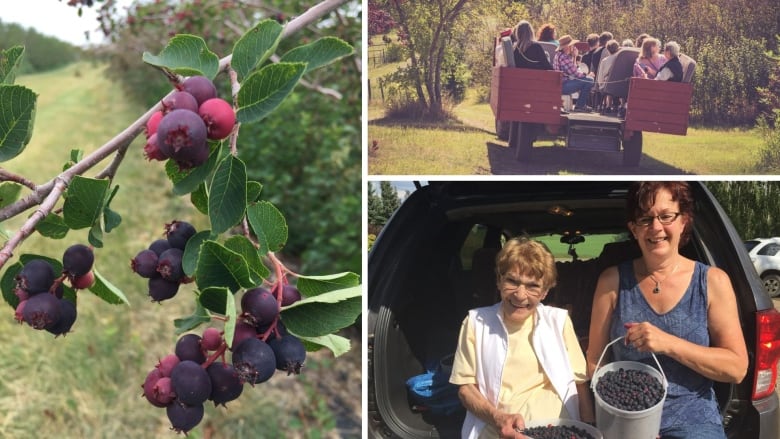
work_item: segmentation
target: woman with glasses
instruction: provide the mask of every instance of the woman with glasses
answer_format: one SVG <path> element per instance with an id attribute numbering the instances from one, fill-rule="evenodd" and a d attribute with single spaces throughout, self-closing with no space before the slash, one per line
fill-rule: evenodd
<path id="1" fill-rule="evenodd" d="M 556 282 L 555 260 L 544 244 L 525 238 L 516 238 L 508 241 L 496 257 L 497 286 L 500 291 L 500 302 L 492 306 L 470 310 L 461 327 L 459 342 L 454 360 L 450 382 L 459 386 L 459 396 L 467 412 L 462 431 L 462 438 L 521 438 L 525 422 L 536 419 L 569 418 L 590 422 L 594 420 L 592 403 L 588 397 L 578 401 L 578 393 L 587 392 L 586 363 L 567 310 L 545 306 L 541 302 Z"/>
<path id="2" fill-rule="evenodd" d="M 720 411 L 713 387 L 713 381 L 737 383 L 745 378 L 748 362 L 746 349 L 738 317 L 736 297 L 728 275 L 722 270 L 685 257 L 678 251 L 691 239 L 694 201 L 687 182 L 635 182 L 629 189 L 627 203 L 628 228 L 641 250 L 641 257 L 608 268 L 600 275 L 594 297 L 587 355 L 589 373 L 593 374 L 601 353 L 610 341 L 620 337 L 624 340 L 611 346 L 613 361 L 639 361 L 655 366 L 651 353 L 656 355 L 669 383 L 659 433 L 661 438 L 725 438 Z"/>

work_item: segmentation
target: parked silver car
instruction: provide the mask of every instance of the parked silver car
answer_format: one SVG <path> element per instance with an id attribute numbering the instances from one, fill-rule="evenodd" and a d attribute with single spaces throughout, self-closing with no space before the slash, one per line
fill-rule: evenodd
<path id="1" fill-rule="evenodd" d="M 772 238 L 756 238 L 745 242 L 746 248 L 756 270 L 763 282 L 765 288 L 770 297 L 776 297 L 780 296 L 780 238 L 774 237 Z"/>
<path id="2" fill-rule="evenodd" d="M 367 361 L 368 431 L 372 438 L 458 438 L 465 411 L 451 409 L 452 396 L 432 407 L 418 402 L 406 382 L 430 370 L 437 370 L 455 350 L 461 322 L 469 309 L 497 302 L 493 265 L 496 253 L 506 239 L 523 233 L 544 241 L 555 254 L 559 281 L 546 300 L 570 309 L 574 329 L 584 344 L 587 340 L 595 282 L 604 267 L 638 255 L 627 239 L 624 205 L 629 182 L 609 181 L 434 181 L 414 191 L 390 219 L 374 243 L 368 259 Z M 715 388 L 728 438 L 780 439 L 780 410 L 775 387 L 780 356 L 780 315 L 765 291 L 753 267 L 745 247 L 726 214 L 703 183 L 691 182 L 696 202 L 692 240 L 681 250 L 686 256 L 727 271 L 736 292 L 741 322 L 750 360 L 747 376 L 740 384 L 717 383 Z"/>

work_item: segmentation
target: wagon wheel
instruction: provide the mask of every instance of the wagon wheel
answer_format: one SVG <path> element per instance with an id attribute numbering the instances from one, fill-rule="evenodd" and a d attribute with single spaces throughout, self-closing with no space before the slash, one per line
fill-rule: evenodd
<path id="1" fill-rule="evenodd" d="M 505 121 L 501 121 L 495 118 L 495 128 L 496 134 L 499 140 L 505 141 L 509 140 L 509 133 L 511 125 L 511 122 Z"/>
<path id="2" fill-rule="evenodd" d="M 623 165 L 633 167 L 639 166 L 639 162 L 642 154 L 642 131 L 635 131 L 630 139 L 623 139 Z"/>
<path id="3" fill-rule="evenodd" d="M 525 122 L 516 123 L 517 127 L 513 137 L 514 145 L 509 144 L 515 148 L 516 159 L 520 161 L 526 161 L 530 159 L 536 132 L 536 124 Z M 515 124 L 513 122 L 513 129 Z"/>

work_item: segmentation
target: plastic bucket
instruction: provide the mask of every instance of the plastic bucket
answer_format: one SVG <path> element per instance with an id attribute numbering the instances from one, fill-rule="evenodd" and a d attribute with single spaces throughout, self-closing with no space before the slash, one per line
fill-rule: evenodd
<path id="1" fill-rule="evenodd" d="M 652 354 L 658 366 L 658 370 L 643 363 L 632 361 L 621 361 L 610 363 L 600 368 L 598 368 L 608 348 L 614 343 L 624 338 L 620 336 L 608 344 L 602 353 L 591 381 L 591 388 L 595 396 L 596 425 L 603 434 L 605 439 L 656 439 L 659 433 L 663 406 L 667 393 L 668 383 L 656 355 Z M 596 390 L 596 386 L 600 378 L 609 371 L 616 371 L 620 368 L 645 372 L 656 378 L 662 384 L 663 392 L 661 400 L 652 407 L 639 411 L 626 411 L 610 405 L 601 398 Z"/>
<path id="2" fill-rule="evenodd" d="M 525 424 L 525 428 L 553 426 L 573 426 L 586 431 L 588 433 L 595 439 L 604 439 L 603 433 L 596 428 L 586 423 L 574 420 L 566 419 L 544 419 L 527 422 Z M 525 435 L 530 439 L 533 439 L 533 437 Z"/>

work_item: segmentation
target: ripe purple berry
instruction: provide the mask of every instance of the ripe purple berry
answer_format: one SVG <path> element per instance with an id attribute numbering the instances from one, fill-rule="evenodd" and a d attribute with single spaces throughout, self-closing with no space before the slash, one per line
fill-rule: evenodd
<path id="1" fill-rule="evenodd" d="M 48 291 L 54 283 L 55 273 L 50 263 L 41 259 L 33 259 L 25 264 L 21 271 L 16 275 L 17 286 L 25 290 L 32 295 Z"/>
<path id="2" fill-rule="evenodd" d="M 158 255 L 152 250 L 146 249 L 139 252 L 131 261 L 131 269 L 143 278 L 149 278 L 157 276 Z"/>
<path id="3" fill-rule="evenodd" d="M 209 99 L 217 97 L 217 91 L 215 86 L 209 78 L 202 76 L 193 76 L 184 80 L 181 84 L 180 89 L 194 95 L 199 105 Z"/>
<path id="4" fill-rule="evenodd" d="M 282 306 L 288 306 L 302 299 L 302 297 L 299 290 L 295 287 L 290 285 L 284 285 L 282 295 Z"/>
<path id="5" fill-rule="evenodd" d="M 160 302 L 174 297 L 178 291 L 180 285 L 179 282 L 172 282 L 162 278 L 162 277 L 157 276 L 149 279 L 148 283 L 149 295 L 153 301 Z"/>
<path id="6" fill-rule="evenodd" d="M 38 294 L 34 295 L 27 300 L 23 310 L 23 315 L 24 321 L 34 328 L 39 330 L 52 328 L 60 319 L 60 305 L 59 300 L 52 294 L 44 293 L 46 294 Z"/>
<path id="7" fill-rule="evenodd" d="M 167 239 L 157 239 L 149 245 L 148 249 L 153 251 L 158 256 L 163 252 L 172 247 Z"/>
<path id="8" fill-rule="evenodd" d="M 275 297 L 266 289 L 259 287 L 246 291 L 241 300 L 242 314 L 247 320 L 255 326 L 260 326 L 270 323 L 275 319 L 279 312 L 279 305 Z"/>
<path id="9" fill-rule="evenodd" d="M 185 360 L 176 365 L 173 369 L 170 377 L 173 388 L 179 401 L 185 404 L 190 405 L 201 404 L 206 401 L 211 393 L 212 387 L 208 373 L 199 364 L 189 360 Z"/>
<path id="10" fill-rule="evenodd" d="M 232 365 L 219 362 L 214 362 L 206 369 L 212 384 L 212 390 L 209 399 L 213 401 L 215 406 L 221 404 L 224 406 L 227 402 L 237 399 L 241 394 L 243 390 L 243 384 L 239 378 L 238 374 Z"/>
<path id="11" fill-rule="evenodd" d="M 280 338 L 277 338 L 269 342 L 269 345 L 272 349 L 275 355 L 276 361 L 276 369 L 286 371 L 288 375 L 293 374 L 299 374 L 306 357 L 306 351 L 302 342 L 296 337 L 292 335 L 286 335 Z"/>
<path id="12" fill-rule="evenodd" d="M 256 338 L 249 338 L 240 343 L 233 351 L 232 361 L 240 379 L 253 385 L 267 381 L 275 372 L 276 361 L 273 350 L 264 342 Z"/>
<path id="13" fill-rule="evenodd" d="M 159 256 L 156 271 L 160 274 L 162 278 L 172 282 L 179 282 L 183 276 L 182 259 L 183 255 L 183 251 L 177 248 L 172 248 L 165 251 Z"/>
<path id="14" fill-rule="evenodd" d="M 193 95 L 185 91 L 175 91 L 161 100 L 163 108 L 163 113 L 166 114 L 177 109 L 184 109 L 195 112 L 198 112 L 198 103 Z"/>
<path id="15" fill-rule="evenodd" d="M 193 225 L 185 221 L 179 221 L 175 220 L 165 226 L 165 235 L 170 246 L 170 247 L 184 250 L 188 241 L 196 232 L 196 230 Z"/>
<path id="16" fill-rule="evenodd" d="M 205 362 L 206 358 L 205 352 L 201 346 L 201 337 L 196 334 L 185 334 L 176 342 L 175 352 L 178 358 L 182 361 L 191 361 L 197 364 L 201 364 Z"/>
<path id="17" fill-rule="evenodd" d="M 59 312 L 60 316 L 58 321 L 52 326 L 45 329 L 56 336 L 65 335 L 70 331 L 77 318 L 77 312 L 76 305 L 70 301 L 65 299 L 59 299 Z"/>
<path id="18" fill-rule="evenodd" d="M 203 404 L 191 405 L 187 405 L 177 400 L 175 400 L 166 407 L 166 413 L 174 431 L 185 434 L 197 425 L 202 420 L 204 413 L 204 408 Z"/>
<path id="19" fill-rule="evenodd" d="M 202 156 L 202 151 L 206 152 L 206 160 L 208 156 L 207 129 L 205 124 L 198 114 L 188 110 L 178 109 L 172 111 L 164 116 L 158 127 L 157 136 L 158 147 L 164 155 L 176 161 L 182 169 L 188 169 L 199 165 L 206 161 L 197 163 L 193 160 Z"/>
<path id="20" fill-rule="evenodd" d="M 69 277 L 82 276 L 91 271 L 94 261 L 94 254 L 91 248 L 82 244 L 75 244 L 67 248 L 62 256 L 63 270 Z"/>

